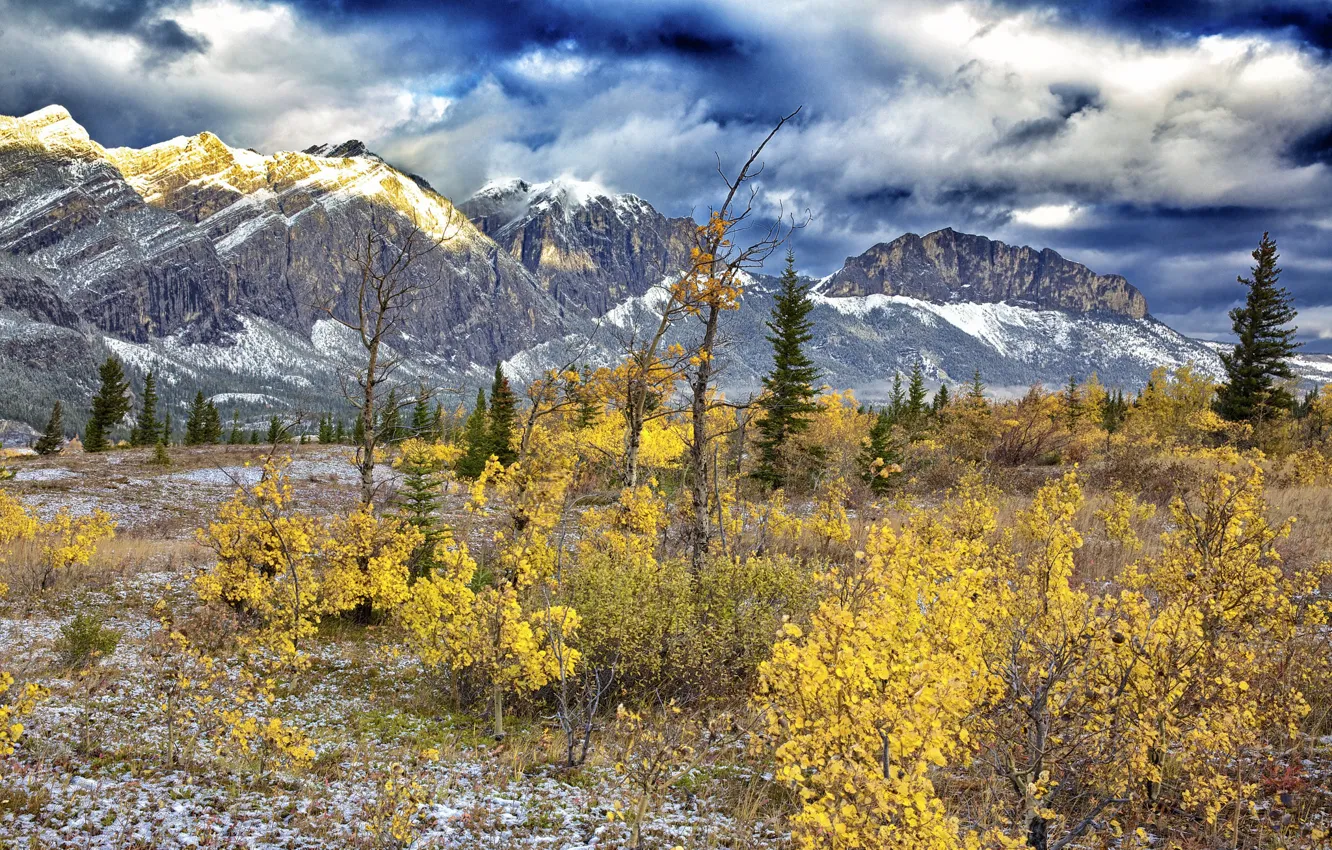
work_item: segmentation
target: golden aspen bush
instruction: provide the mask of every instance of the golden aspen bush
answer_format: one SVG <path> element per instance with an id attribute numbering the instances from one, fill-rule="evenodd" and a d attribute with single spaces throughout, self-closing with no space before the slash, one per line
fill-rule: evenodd
<path id="1" fill-rule="evenodd" d="M 832 568 L 818 579 L 823 599 L 804 628 L 788 623 L 770 661 L 762 664 L 756 700 L 766 715 L 766 733 L 778 762 L 777 778 L 797 788 L 802 808 L 791 820 L 800 848 L 945 848 L 979 846 L 981 837 L 964 828 L 937 795 L 931 772 L 942 766 L 968 762 L 976 746 L 967 722 L 999 684 L 987 668 L 981 634 L 992 581 L 984 542 L 951 533 L 949 525 L 923 511 L 910 519 L 897 534 L 888 526 L 875 527 L 852 565 Z"/>
<path id="2" fill-rule="evenodd" d="M 319 619 L 319 587 L 315 561 L 325 531 L 318 519 L 296 509 L 293 488 L 285 471 L 290 461 L 266 461 L 259 482 L 250 488 L 238 488 L 232 499 L 222 505 L 215 520 L 199 530 L 198 539 L 217 554 L 216 567 L 196 579 L 196 590 L 202 601 L 221 601 L 256 619 L 262 627 L 261 638 L 269 647 L 289 655 L 295 654 L 300 642 L 314 635 Z"/>
<path id="3" fill-rule="evenodd" d="M 320 564 L 319 589 L 321 611 L 326 614 L 356 613 L 361 621 L 392 612 L 409 597 L 409 561 L 425 538 L 421 532 L 401 518 L 376 516 L 368 506 L 362 506 L 346 516 L 332 518 L 318 554 Z"/>
<path id="4" fill-rule="evenodd" d="M 5 492 L 0 491 L 0 566 L 6 569 L 10 581 L 21 580 L 27 593 L 47 590 L 52 587 L 61 571 L 77 566 L 88 566 L 102 541 L 115 537 L 116 522 L 107 511 L 97 509 L 86 515 L 76 516 L 63 506 L 51 519 L 42 519 L 34 509 Z M 8 591 L 8 584 L 0 580 L 0 595 Z"/>
<path id="5" fill-rule="evenodd" d="M 1326 629 L 1331 602 L 1325 593 L 1332 566 L 1326 563 L 1300 571 L 1284 571 L 1276 544 L 1288 534 L 1292 523 L 1269 524 L 1261 469 L 1253 464 L 1244 476 L 1221 471 L 1203 486 L 1194 504 L 1178 498 L 1171 506 L 1172 528 L 1163 538 L 1164 552 L 1128 569 L 1117 605 L 1126 629 L 1116 646 L 1126 708 L 1132 717 L 1116 744 L 1132 756 L 1133 795 L 1153 805 L 1166 795 L 1213 825 L 1229 806 L 1241 811 L 1256 798 L 1259 766 L 1298 742 L 1301 721 L 1309 713 L 1306 691 L 1327 689 L 1332 638 Z"/>
<path id="6" fill-rule="evenodd" d="M 19 719 L 32 713 L 38 704 L 50 694 L 46 689 L 34 683 L 28 683 L 21 689 L 16 698 L 0 703 L 0 758 L 12 755 L 15 750 L 15 745 L 24 732 L 24 726 Z M 5 695 L 13 688 L 14 678 L 9 672 L 0 671 L 0 697 Z"/>

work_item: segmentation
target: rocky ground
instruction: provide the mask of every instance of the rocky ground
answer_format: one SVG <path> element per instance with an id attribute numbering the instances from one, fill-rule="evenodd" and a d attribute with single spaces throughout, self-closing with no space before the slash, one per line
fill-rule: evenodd
<path id="1" fill-rule="evenodd" d="M 0 844 L 6 848 L 311 848 L 318 847 L 579 848 L 628 846 L 629 829 L 623 819 L 634 793 L 615 766 L 616 749 L 611 730 L 586 766 L 572 772 L 561 768 L 559 731 L 538 713 L 515 724 L 501 745 L 488 736 L 484 720 L 451 711 L 443 689 L 375 629 L 329 624 L 311 650 L 309 668 L 277 679 L 270 712 L 310 736 L 314 756 L 306 767 L 262 766 L 233 747 L 213 745 L 207 712 L 181 720 L 172 734 L 183 754 L 182 764 L 168 770 L 159 616 L 164 612 L 223 643 L 226 624 L 204 623 L 188 579 L 207 564 L 209 552 L 193 542 L 193 529 L 253 471 L 258 450 L 175 450 L 172 468 L 153 467 L 142 452 L 12 461 L 17 476 L 3 485 L 46 510 L 106 508 L 121 519 L 119 534 L 90 567 L 64 576 L 55 590 L 37 594 L 18 587 L 0 605 L 0 668 L 51 692 L 28 719 L 16 754 L 0 762 Z M 643 829 L 644 847 L 784 848 L 771 787 L 738 751 L 715 753 L 653 802 Z M 291 473 L 302 497 L 336 510 L 354 502 L 354 479 L 340 450 L 300 447 Z M 63 669 L 56 650 L 62 628 L 78 614 L 94 614 L 120 635 L 116 650 L 86 675 Z M 239 669 L 219 650 L 224 681 L 238 681 Z"/>

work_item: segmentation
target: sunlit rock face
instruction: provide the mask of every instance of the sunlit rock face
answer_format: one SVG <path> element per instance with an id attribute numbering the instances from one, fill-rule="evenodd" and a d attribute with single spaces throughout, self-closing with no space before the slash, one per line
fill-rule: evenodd
<path id="1" fill-rule="evenodd" d="M 397 171 L 356 141 L 267 156 L 227 146 L 209 132 L 137 150 L 117 149 L 107 154 L 142 197 L 197 224 L 215 246 L 241 310 L 305 334 L 330 303 L 338 315 L 349 318 L 360 273 L 356 255 L 371 232 L 388 238 L 400 247 L 412 239 L 417 249 L 430 248 L 404 276 L 420 289 L 402 328 L 418 347 L 459 365 L 490 362 L 561 330 L 551 299 L 517 261 L 495 247 L 448 201 L 420 179 Z"/>
<path id="2" fill-rule="evenodd" d="M 23 277 L 43 280 L 64 305 L 98 329 L 135 341 L 182 331 L 200 340 L 215 339 L 236 326 L 233 314 L 234 294 L 214 246 L 207 236 L 176 215 L 150 205 L 129 185 L 101 147 L 61 107 L 51 107 L 21 118 L 0 117 L 0 253 L 24 265 Z"/>
<path id="3" fill-rule="evenodd" d="M 593 184 L 564 179 L 538 185 L 517 179 L 492 182 L 459 207 L 482 231 L 522 264 L 565 311 L 581 311 L 597 317 L 627 297 L 641 295 L 665 277 L 688 267 L 696 227 L 690 218 L 667 218 L 637 196 L 611 193 Z"/>
<path id="4" fill-rule="evenodd" d="M 1023 302 L 1042 307 L 1083 313 L 1104 312 L 1137 319 L 1148 315 L 1146 298 L 1121 276 L 1097 274 L 1051 250 L 1009 245 L 982 237 L 944 229 L 926 235 L 906 234 L 888 243 L 878 244 L 859 256 L 848 258 L 843 268 L 829 278 L 821 291 L 828 296 L 898 295 L 940 303 L 969 302 L 978 303 Z"/>

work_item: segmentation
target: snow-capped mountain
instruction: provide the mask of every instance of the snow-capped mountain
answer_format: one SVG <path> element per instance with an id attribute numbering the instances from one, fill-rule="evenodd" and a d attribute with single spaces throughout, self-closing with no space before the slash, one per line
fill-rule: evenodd
<path id="1" fill-rule="evenodd" d="M 615 194 L 593 183 L 565 179 L 536 184 L 517 179 L 491 181 L 458 208 L 536 277 L 561 307 L 599 316 L 626 297 L 642 294 L 664 276 L 687 267 L 694 236 L 694 222 L 687 218 L 667 218 L 634 194 Z"/>
<path id="2" fill-rule="evenodd" d="M 398 237 L 415 228 L 441 245 L 411 272 L 426 294 L 409 311 L 393 347 L 404 357 L 400 379 L 463 387 L 484 382 L 496 360 L 505 360 L 521 379 L 570 359 L 610 363 L 623 349 L 624 337 L 660 306 L 662 284 L 687 267 L 696 227 L 690 218 L 667 218 L 643 199 L 568 178 L 538 184 L 516 179 L 493 182 L 456 207 L 420 177 L 398 170 L 355 140 L 269 154 L 233 147 L 207 132 L 138 149 L 104 149 L 60 106 L 0 121 L 0 413 L 40 425 L 53 399 L 64 399 L 74 424 L 91 391 L 97 361 L 114 351 L 137 373 L 155 368 L 167 406 L 180 406 L 197 388 L 247 412 L 283 405 L 316 412 L 338 404 L 339 386 L 358 361 L 357 343 L 319 308 L 328 304 L 345 317 L 356 270 L 349 251 L 372 230 Z M 1193 362 L 1215 372 L 1215 352 L 1151 319 L 1143 296 L 1120 276 L 1101 275 L 1056 254 L 945 230 L 876 245 L 815 285 L 816 358 L 828 385 L 857 387 L 869 400 L 880 396 L 895 372 L 922 363 L 933 382 L 966 380 L 977 367 L 992 386 L 1024 386 L 1098 372 L 1106 382 L 1136 388 L 1155 366 Z M 765 332 L 774 280 L 755 275 L 736 314 L 727 317 L 723 382 L 734 395 L 751 392 L 769 363 Z M 684 343 L 697 330 L 686 321 L 672 332 Z"/>

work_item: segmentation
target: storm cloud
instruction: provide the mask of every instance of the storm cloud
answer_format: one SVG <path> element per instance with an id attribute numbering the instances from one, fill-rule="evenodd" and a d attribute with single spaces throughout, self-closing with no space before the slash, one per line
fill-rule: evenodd
<path id="1" fill-rule="evenodd" d="M 822 276 L 876 242 L 946 226 L 1057 250 L 1102 272 L 1122 273 L 1145 292 L 1154 313 L 1194 334 L 1222 337 L 1254 244 L 1269 229 L 1281 245 L 1286 282 L 1309 317 L 1303 336 L 1316 350 L 1332 337 L 1332 208 L 1332 13 L 1325 2 L 985 2 L 927 3 L 896 0 L 737 0 L 598 3 L 582 0 L 484 2 L 181 0 L 46 3 L 0 0 L 0 113 L 19 114 L 60 102 L 102 143 L 140 145 L 208 128 L 235 145 L 275 151 L 355 137 L 459 200 L 493 177 L 543 180 L 566 175 L 638 194 L 669 214 L 701 214 L 718 195 L 715 155 L 730 163 L 743 156 L 779 116 L 803 105 L 801 115 L 772 142 L 763 179 L 769 209 L 809 209 L 815 217 L 795 243 L 801 269 Z"/>

